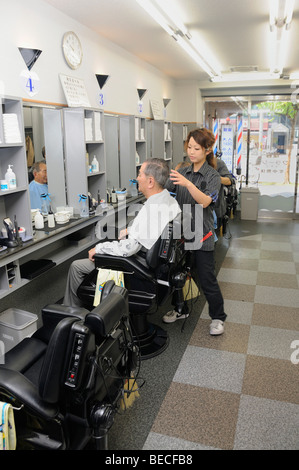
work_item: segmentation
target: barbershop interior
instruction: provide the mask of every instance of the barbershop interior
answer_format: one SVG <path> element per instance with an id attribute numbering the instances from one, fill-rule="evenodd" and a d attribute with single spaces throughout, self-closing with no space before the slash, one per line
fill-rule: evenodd
<path id="1" fill-rule="evenodd" d="M 299 0 L 71 0 L 1 0 L 0 91 L 0 450 L 74 450 L 195 452 L 201 450 L 299 450 L 299 210 L 298 188 L 299 84 Z M 177 178 L 174 192 L 162 189 L 179 208 L 180 182 L 192 177 L 204 178 L 190 149 L 193 141 L 199 153 L 212 156 L 215 168 L 204 162 L 220 188 L 215 199 L 205 190 L 210 182 L 202 182 L 195 195 L 208 193 L 208 207 L 192 198 L 191 208 L 201 207 L 202 228 L 191 232 L 214 257 L 206 272 L 201 249 L 188 242 L 180 216 L 163 226 L 154 244 L 129 255 L 95 254 L 92 262 L 88 252 L 100 243 L 120 244 L 119 235 L 149 202 L 141 190 L 142 172 L 150 159 L 161 159 Z M 92 264 L 71 294 L 79 300 L 74 306 L 64 300 L 71 267 L 84 258 Z M 208 130 L 214 142 L 209 148 L 195 139 Z M 222 298 L 222 320 L 211 316 L 216 299 Z M 205 294 L 212 275 L 214 294 Z M 220 161 L 228 176 L 216 170 Z M 150 223 L 159 225 L 157 213 Z M 207 234 L 205 224 L 214 220 Z M 216 211 L 221 197 L 223 210 Z"/>

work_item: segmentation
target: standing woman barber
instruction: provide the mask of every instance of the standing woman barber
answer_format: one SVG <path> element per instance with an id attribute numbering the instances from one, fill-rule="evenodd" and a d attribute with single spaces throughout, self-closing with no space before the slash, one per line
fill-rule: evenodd
<path id="1" fill-rule="evenodd" d="M 187 154 L 192 164 L 189 167 L 180 169 L 179 171 L 171 170 L 170 175 L 170 181 L 167 187 L 170 191 L 176 192 L 176 198 L 183 212 L 185 203 L 192 206 L 199 204 L 203 206 L 203 238 L 212 231 L 212 236 L 207 237 L 202 243 L 200 249 L 195 249 L 194 254 L 197 272 L 200 284 L 209 306 L 209 314 L 212 320 L 210 327 L 210 335 L 221 335 L 224 331 L 224 322 L 227 316 L 224 311 L 224 306 L 223 297 L 217 281 L 215 272 L 214 251 L 215 240 L 214 235 L 214 224 L 213 209 L 214 203 L 217 199 L 221 184 L 220 176 L 216 169 L 216 163 L 213 151 L 213 146 L 215 142 L 214 133 L 204 128 L 192 130 L 188 136 L 186 142 Z M 171 323 L 181 318 L 185 318 L 189 315 L 183 313 L 180 315 L 174 311 L 170 311 L 163 318 L 164 323 Z"/>

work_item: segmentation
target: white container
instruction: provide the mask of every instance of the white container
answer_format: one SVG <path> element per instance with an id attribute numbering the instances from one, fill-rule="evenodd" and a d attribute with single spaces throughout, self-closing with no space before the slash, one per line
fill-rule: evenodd
<path id="1" fill-rule="evenodd" d="M 36 230 L 37 229 L 43 229 L 44 227 L 44 219 L 42 214 L 38 211 L 35 216 L 34 221 Z"/>
<path id="2" fill-rule="evenodd" d="M 6 180 L 8 185 L 8 189 L 16 189 L 16 176 L 14 172 L 13 172 L 11 168 L 14 165 L 8 165 L 8 167 L 7 171 L 5 175 L 5 180 Z"/>
<path id="3" fill-rule="evenodd" d="M 37 323 L 38 317 L 34 314 L 26 311 L 13 308 L 9 308 L 0 314 L 0 340 L 5 344 L 4 353 L 8 352 L 11 349 L 19 343 L 26 337 L 31 336 L 37 329 Z"/>
<path id="4" fill-rule="evenodd" d="M 36 214 L 37 214 L 38 210 L 39 209 L 31 209 L 31 216 L 32 222 L 34 222 Z"/>
<path id="5" fill-rule="evenodd" d="M 95 173 L 93 172 L 98 172 L 99 170 L 99 164 L 97 159 L 96 156 L 94 156 L 92 162 L 92 172 Z"/>
<path id="6" fill-rule="evenodd" d="M 127 191 L 116 191 L 116 193 L 118 201 L 124 201 L 126 199 Z"/>
<path id="7" fill-rule="evenodd" d="M 69 222 L 70 218 L 70 214 L 66 211 L 55 212 L 55 219 L 58 225 L 59 224 L 63 224 Z"/>
<path id="8" fill-rule="evenodd" d="M 9 189 L 8 184 L 9 183 L 5 180 L 1 180 L 1 191 L 5 191 Z"/>
<path id="9" fill-rule="evenodd" d="M 50 228 L 54 228 L 55 226 L 55 222 L 54 215 L 53 213 L 49 213 L 48 216 L 48 227 Z"/>

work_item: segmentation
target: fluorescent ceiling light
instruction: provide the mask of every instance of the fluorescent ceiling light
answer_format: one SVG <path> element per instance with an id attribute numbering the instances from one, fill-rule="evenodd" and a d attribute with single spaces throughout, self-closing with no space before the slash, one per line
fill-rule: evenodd
<path id="1" fill-rule="evenodd" d="M 179 13 L 175 8 L 173 4 L 172 0 L 158 0 L 158 5 L 163 11 L 166 16 L 170 19 L 177 29 L 180 32 L 184 35 L 189 39 L 191 38 L 191 35 L 187 28 L 180 18 Z"/>
<path id="2" fill-rule="evenodd" d="M 214 74 L 209 66 L 205 62 L 190 45 L 179 36 L 177 38 L 177 42 L 189 55 L 196 62 L 210 77 L 214 77 Z"/>
<path id="3" fill-rule="evenodd" d="M 150 0 L 136 0 L 140 6 L 144 8 L 147 13 L 166 31 L 167 31 L 194 61 L 211 77 L 218 73 L 218 68 L 208 64 L 210 63 L 202 54 L 196 51 L 201 50 L 201 46 L 192 41 L 191 35 L 186 27 L 178 16 L 177 12 L 175 12 L 173 6 L 169 0 L 162 0 L 156 1 L 157 7 Z"/>
<path id="4" fill-rule="evenodd" d="M 276 24 L 278 13 L 279 0 L 269 0 L 270 16 L 269 22 L 270 24 L 270 31 L 272 32 Z"/>
<path id="5" fill-rule="evenodd" d="M 289 37 L 288 31 L 290 27 L 292 19 L 294 7 L 294 0 L 286 0 L 282 1 L 274 0 L 270 0 L 270 16 L 269 20 L 270 24 L 271 37 L 270 68 L 271 72 L 277 72 L 282 73 L 288 49 L 287 45 L 288 35 Z"/>
<path id="6" fill-rule="evenodd" d="M 257 72 L 251 72 L 249 73 L 231 73 L 223 74 L 220 76 L 216 76 L 211 78 L 212 83 L 213 82 L 240 81 L 252 81 L 259 80 L 276 79 L 280 78 L 280 74 L 279 73 Z"/>
<path id="7" fill-rule="evenodd" d="M 167 21 L 154 5 L 148 0 L 136 0 L 139 5 L 143 8 L 144 8 L 147 13 L 165 30 L 168 34 L 175 37 L 175 33 L 171 27 L 169 26 Z"/>
<path id="8" fill-rule="evenodd" d="M 294 4 L 295 0 L 286 0 L 285 11 L 285 17 L 286 29 L 288 29 L 292 20 L 293 12 L 294 8 Z"/>
<path id="9" fill-rule="evenodd" d="M 193 47 L 196 51 L 200 51 L 200 55 L 206 64 L 208 64 L 211 71 L 212 70 L 213 71 L 213 75 L 221 75 L 221 73 L 222 67 L 214 56 L 212 52 L 204 42 L 203 40 L 199 38 L 194 35 L 189 41 L 189 42 Z"/>

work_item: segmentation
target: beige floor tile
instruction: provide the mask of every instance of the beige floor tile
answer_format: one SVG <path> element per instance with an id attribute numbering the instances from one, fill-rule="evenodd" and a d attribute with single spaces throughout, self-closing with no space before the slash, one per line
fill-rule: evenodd
<path id="1" fill-rule="evenodd" d="M 279 273 L 263 272 L 259 271 L 257 274 L 257 280 L 256 284 L 259 285 L 276 287 L 280 287 L 298 289 L 298 282 L 296 274 L 283 274 Z"/>
<path id="2" fill-rule="evenodd" d="M 218 336 L 211 336 L 209 333 L 209 328 L 211 320 L 200 318 L 195 328 L 189 343 L 190 345 L 207 348 L 246 354 L 250 330 L 250 325 L 237 323 L 225 322 L 225 330 L 223 334 Z"/>
<path id="3" fill-rule="evenodd" d="M 253 302 L 255 294 L 255 285 L 247 285 L 243 284 L 231 283 L 221 281 L 219 283 L 224 299 L 245 301 L 248 302 Z"/>
<path id="4" fill-rule="evenodd" d="M 299 331 L 299 308 L 286 307 L 264 304 L 255 303 L 253 307 L 252 320 L 252 324 L 260 326 L 268 326 L 274 328 L 293 330 Z"/>
<path id="5" fill-rule="evenodd" d="M 239 394 L 203 388 L 187 384 L 176 383 L 172 383 L 166 395 L 152 428 L 153 432 L 159 433 L 187 440 L 188 441 L 200 443 L 204 445 L 222 449 L 233 449 L 240 397 Z"/>
<path id="6" fill-rule="evenodd" d="M 284 401 L 299 404 L 299 382 L 298 365 L 292 363 L 291 361 L 248 355 L 247 358 L 245 367 L 242 392 L 243 394 L 261 397 L 279 401 Z"/>

